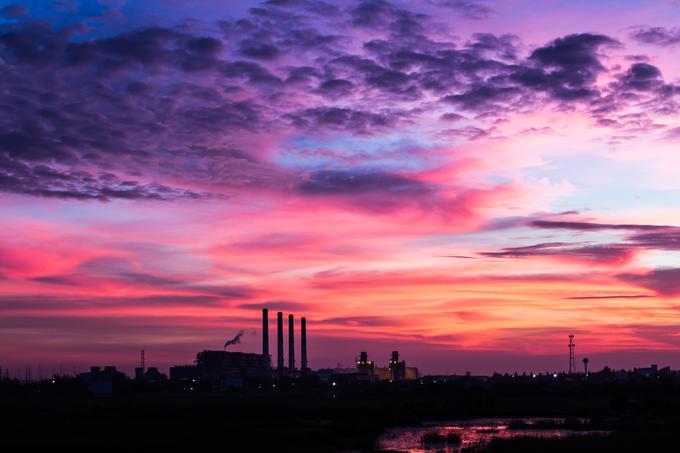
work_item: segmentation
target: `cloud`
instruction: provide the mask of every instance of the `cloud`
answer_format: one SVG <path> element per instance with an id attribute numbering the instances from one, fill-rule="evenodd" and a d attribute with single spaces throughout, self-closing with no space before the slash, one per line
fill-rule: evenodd
<path id="1" fill-rule="evenodd" d="M 627 236 L 626 239 L 637 246 L 653 249 L 672 250 L 680 250 L 680 228 L 674 227 L 676 228 L 662 228 L 657 231 L 644 231 L 635 233 Z"/>
<path id="2" fill-rule="evenodd" d="M 680 127 L 676 127 L 668 130 L 665 135 L 665 139 L 673 141 L 680 139 Z"/>
<path id="3" fill-rule="evenodd" d="M 656 89 L 663 84 L 662 76 L 660 70 L 655 66 L 645 63 L 634 63 L 622 77 L 622 84 L 624 88 L 640 91 L 650 91 Z"/>
<path id="4" fill-rule="evenodd" d="M 638 27 L 633 30 L 630 35 L 634 40 L 641 42 L 641 43 L 666 47 L 674 46 L 680 43 L 680 28 L 650 27 Z"/>
<path id="5" fill-rule="evenodd" d="M 457 12 L 461 16 L 468 19 L 479 20 L 487 19 L 495 13 L 493 9 L 485 5 L 478 2 L 463 0 L 430 0 L 433 4 L 447 8 Z"/>
<path id="6" fill-rule="evenodd" d="M 346 108 L 330 107 L 316 107 L 318 108 L 309 109 L 289 115 L 294 125 L 298 127 L 312 130 L 327 129 L 346 131 L 358 134 L 371 134 L 394 125 L 397 120 L 396 116 L 389 114 L 376 113 Z"/>
<path id="7" fill-rule="evenodd" d="M 275 58 L 280 55 L 280 50 L 274 45 L 267 43 L 263 43 L 252 40 L 245 40 L 241 42 L 239 52 L 244 56 L 256 59 L 260 59 L 267 60 Z"/>
<path id="8" fill-rule="evenodd" d="M 606 70 L 599 60 L 598 53 L 602 46 L 618 46 L 618 41 L 603 35 L 584 33 L 565 36 L 555 40 L 546 46 L 535 49 L 529 57 L 529 61 L 536 64 L 533 68 L 521 70 L 513 76 L 521 85 L 539 90 L 545 90 L 551 93 L 556 99 L 568 101 L 588 98 L 597 95 L 597 90 L 593 85 L 598 74 Z"/>
<path id="9" fill-rule="evenodd" d="M 0 10 L 0 14 L 7 18 L 12 19 L 17 19 L 22 18 L 28 15 L 30 11 L 26 7 L 19 5 L 9 5 L 4 7 Z"/>
<path id="10" fill-rule="evenodd" d="M 0 187 L 0 191 L 29 195 L 57 198 L 86 200 L 90 199 L 104 201 L 115 199 L 140 200 L 156 200 L 169 201 L 181 199 L 196 199 L 213 197 L 214 195 L 207 193 L 196 192 L 155 183 L 142 184 L 133 180 L 122 181 L 114 174 L 101 172 L 97 175 L 93 175 L 81 170 L 77 171 L 62 170 L 41 164 L 33 165 L 16 161 L 5 160 L 0 157 Z M 5 165 L 1 165 L 4 160 Z"/>
<path id="11" fill-rule="evenodd" d="M 190 308 L 223 306 L 223 300 L 217 296 L 201 295 L 166 294 L 155 294 L 140 296 L 114 297 L 106 296 L 73 296 L 34 294 L 30 295 L 9 295 L 0 297 L 0 311 L 19 311 L 28 313 L 53 310 L 57 309 L 65 313 L 78 312 L 84 309 L 131 308 L 156 308 L 185 306 Z M 116 324 L 112 319 L 111 323 Z"/>
<path id="12" fill-rule="evenodd" d="M 259 293 L 255 288 L 245 285 L 204 283 L 204 280 L 193 275 L 170 274 L 157 269 L 158 265 L 149 258 L 159 258 L 142 252 L 139 257 L 118 255 L 101 255 L 84 259 L 74 266 L 59 273 L 50 273 L 44 272 L 32 278 L 32 281 L 45 284 L 86 288 L 117 287 L 124 287 L 130 289 L 146 290 L 150 288 L 180 295 L 203 295 L 216 296 L 224 300 L 247 300 Z M 177 259 L 179 255 L 170 255 Z"/>
<path id="13" fill-rule="evenodd" d="M 84 199 L 178 200 L 247 193 L 247 189 L 280 195 L 306 183 L 297 179 L 311 170 L 303 161 L 286 167 L 275 158 L 280 144 L 301 136 L 333 138 L 407 133 L 434 114 L 446 121 L 467 119 L 481 123 L 432 131 L 437 140 L 477 141 L 495 132 L 490 124 L 513 112 L 539 110 L 554 102 L 562 107 L 582 108 L 603 125 L 620 127 L 633 135 L 654 127 L 645 116 L 645 109 L 672 109 L 677 88 L 665 82 L 658 68 L 638 61 L 614 76 L 616 83 L 598 86 L 597 77 L 607 70 L 601 58 L 620 44 L 606 35 L 586 33 L 557 37 L 527 54 L 519 37 L 507 34 L 475 33 L 463 40 L 440 39 L 452 29 L 446 25 L 432 26 L 437 19 L 381 0 L 352 2 L 343 7 L 304 1 L 273 1 L 250 9 L 243 18 L 219 20 L 217 29 L 159 25 L 98 34 L 76 27 L 65 28 L 21 18 L 0 26 L 0 51 L 4 63 L 0 78 L 4 110 L 0 123 L 0 190 L 24 195 Z M 492 13 L 482 2 L 444 0 L 436 4 L 477 20 Z M 398 173 L 403 168 L 386 168 L 383 150 L 355 162 L 358 173 Z M 642 110 L 638 119 L 624 118 L 624 109 L 634 103 Z"/>
<path id="14" fill-rule="evenodd" d="M 403 325 L 407 322 L 396 317 L 370 316 L 349 316 L 345 317 L 334 317 L 316 320 L 315 319 L 315 324 L 328 325 L 351 326 L 358 327 L 391 327 Z"/>
<path id="15" fill-rule="evenodd" d="M 646 340 L 671 346 L 673 350 L 680 346 L 680 338 L 677 331 L 677 325 L 671 324 L 660 325 L 635 325 L 631 327 L 635 335 Z"/>
<path id="16" fill-rule="evenodd" d="M 614 230 L 660 230 L 673 227 L 658 225 L 632 224 L 612 224 L 588 222 L 567 221 L 534 220 L 529 223 L 530 226 L 543 229 L 564 229 L 580 231 Z"/>
<path id="17" fill-rule="evenodd" d="M 629 261 L 632 257 L 635 251 L 633 248 L 616 244 L 586 245 L 581 245 L 572 243 L 556 242 L 551 243 L 543 243 L 526 246 L 506 248 L 497 252 L 484 252 L 480 255 L 493 258 L 513 258 L 546 257 L 558 258 L 586 262 L 596 264 L 621 265 Z"/>
<path id="18" fill-rule="evenodd" d="M 52 275 L 54 276 L 50 276 L 36 277 L 31 279 L 36 282 L 43 283 L 58 285 L 75 286 L 81 285 L 77 278 L 74 278 L 70 276 L 62 275 Z"/>
<path id="19" fill-rule="evenodd" d="M 633 295 L 609 295 L 587 296 L 576 296 L 566 297 L 563 299 L 572 300 L 584 300 L 617 299 L 632 299 L 647 298 L 652 297 L 651 295 L 641 294 L 637 294 Z"/>
<path id="20" fill-rule="evenodd" d="M 624 237 L 626 242 L 619 245 L 623 247 L 670 250 L 680 250 L 680 227 L 663 225 L 635 224 L 614 224 L 587 222 L 568 221 L 533 220 L 528 223 L 532 228 L 549 229 L 564 229 L 585 232 L 607 230 L 621 230 L 628 231 Z"/>
<path id="21" fill-rule="evenodd" d="M 616 276 L 621 281 L 652 290 L 660 295 L 668 297 L 676 296 L 680 294 L 680 268 L 662 268 L 639 274 L 630 273 L 620 274 Z"/>
<path id="22" fill-rule="evenodd" d="M 319 85 L 318 90 L 321 94 L 327 97 L 334 98 L 341 97 L 349 94 L 354 86 L 351 82 L 341 79 L 330 79 L 325 81 Z"/>
<path id="23" fill-rule="evenodd" d="M 333 171 L 321 171 L 313 173 L 304 181 L 298 187 L 299 192 L 305 195 L 320 196 L 347 195 L 373 193 L 385 193 L 397 195 L 414 196 L 425 194 L 429 192 L 426 185 L 418 181 L 400 175 L 377 172 Z"/>
<path id="24" fill-rule="evenodd" d="M 349 14 L 351 22 L 355 27 L 377 29 L 389 29 L 395 36 L 400 37 L 412 35 L 423 31 L 423 22 L 427 19 L 426 15 L 411 12 L 397 7 L 391 3 L 383 0 L 360 0 L 357 5 L 349 9 Z"/>
<path id="25" fill-rule="evenodd" d="M 237 305 L 237 308 L 249 310 L 260 310 L 263 308 L 267 308 L 271 311 L 275 310 L 280 311 L 287 311 L 292 312 L 309 309 L 310 305 L 306 303 L 290 301 L 266 301 L 259 303 L 251 303 L 241 304 Z"/>

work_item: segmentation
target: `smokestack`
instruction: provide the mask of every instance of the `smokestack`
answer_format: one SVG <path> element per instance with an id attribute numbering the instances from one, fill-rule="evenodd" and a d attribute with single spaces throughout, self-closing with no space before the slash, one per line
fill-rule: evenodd
<path id="1" fill-rule="evenodd" d="M 262 353 L 265 360 L 269 361 L 269 346 L 268 323 L 268 309 L 263 307 L 262 314 Z"/>
<path id="2" fill-rule="evenodd" d="M 277 316 L 277 351 L 278 355 L 277 360 L 277 367 L 279 371 L 282 371 L 284 367 L 284 362 L 283 339 L 283 313 L 278 311 Z"/>
<path id="3" fill-rule="evenodd" d="M 291 313 L 288 317 L 289 337 L 289 344 L 288 348 L 289 352 L 289 372 L 294 374 L 295 368 L 295 358 L 294 335 L 294 317 Z"/>
<path id="4" fill-rule="evenodd" d="M 302 316 L 301 321 L 301 370 L 303 374 L 307 372 L 308 367 L 307 358 L 307 347 L 306 324 L 306 318 Z"/>

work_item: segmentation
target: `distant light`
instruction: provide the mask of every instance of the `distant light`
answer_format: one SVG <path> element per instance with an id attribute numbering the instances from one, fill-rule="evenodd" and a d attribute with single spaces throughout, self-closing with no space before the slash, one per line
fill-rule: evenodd
<path id="1" fill-rule="evenodd" d="M 532 378 L 536 378 L 536 374 L 532 374 Z"/>
<path id="2" fill-rule="evenodd" d="M 556 374 L 555 372 L 553 375 L 554 378 L 557 378 L 558 376 L 557 372 Z"/>
<path id="3" fill-rule="evenodd" d="M 56 383 L 56 380 L 55 381 L 54 379 L 50 381 L 54 384 Z"/>
<path id="4" fill-rule="evenodd" d="M 336 382 L 332 382 L 332 386 L 336 386 Z"/>

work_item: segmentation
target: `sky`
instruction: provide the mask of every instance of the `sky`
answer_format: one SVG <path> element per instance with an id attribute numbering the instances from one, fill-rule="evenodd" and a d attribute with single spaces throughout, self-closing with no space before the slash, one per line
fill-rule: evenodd
<path id="1" fill-rule="evenodd" d="M 568 334 L 575 335 L 577 362 L 587 355 L 591 370 L 659 365 L 680 368 L 680 175 L 679 169 L 680 5 L 679 1 L 357 0 L 182 1 L 178 0 L 0 1 L 0 366 L 19 374 L 27 367 L 49 371 L 111 364 L 130 372 L 144 348 L 148 367 L 187 364 L 203 349 L 218 349 L 241 330 L 246 333 L 231 350 L 260 352 L 260 308 L 283 312 L 308 319 L 310 367 L 350 366 L 361 350 L 381 366 L 393 349 L 424 374 L 563 371 L 568 367 Z"/>

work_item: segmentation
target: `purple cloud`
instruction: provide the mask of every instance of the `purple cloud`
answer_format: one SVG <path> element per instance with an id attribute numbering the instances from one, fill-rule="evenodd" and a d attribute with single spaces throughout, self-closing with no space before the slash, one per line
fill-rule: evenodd
<path id="1" fill-rule="evenodd" d="M 680 44 L 680 28 L 650 27 L 640 27 L 635 29 L 630 35 L 633 39 L 646 44 L 656 45 L 664 47 L 668 47 Z"/>
<path id="2" fill-rule="evenodd" d="M 658 230 L 674 227 L 655 225 L 633 224 L 611 224 L 587 222 L 563 221 L 533 220 L 529 224 L 530 226 L 543 229 L 564 229 L 580 231 L 615 230 Z"/>
<path id="3" fill-rule="evenodd" d="M 618 280 L 652 290 L 661 295 L 669 297 L 680 295 L 680 268 L 668 268 L 666 269 L 657 269 L 641 274 L 634 274 L 630 273 L 617 275 Z"/>
<path id="4" fill-rule="evenodd" d="M 514 258 L 547 257 L 562 258 L 595 263 L 621 263 L 629 260 L 632 254 L 631 248 L 614 244 L 592 245 L 583 245 L 571 243 L 557 242 L 551 243 L 544 243 L 518 247 L 506 248 L 496 252 L 484 252 L 479 255 L 494 258 Z"/>
<path id="5" fill-rule="evenodd" d="M 5 17 L 9 19 L 19 19 L 24 17 L 28 15 L 29 11 L 26 7 L 19 5 L 9 5 L 4 7 L 0 10 L 0 14 Z"/>
<path id="6" fill-rule="evenodd" d="M 479 20 L 487 19 L 495 13 L 493 9 L 481 3 L 467 0 L 430 0 L 433 4 L 450 9 L 456 12 L 461 16 L 468 19 Z"/>
<path id="7" fill-rule="evenodd" d="M 359 1 L 340 6 L 305 1 L 277 0 L 250 9 L 245 18 L 218 20 L 216 31 L 202 33 L 188 27 L 161 25 L 94 37 L 80 27 L 62 28 L 20 17 L 22 12 L 7 6 L 3 12 L 19 19 L 0 25 L 0 54 L 5 64 L 0 79 L 4 113 L 0 120 L 0 190 L 27 195 L 101 200 L 120 199 L 174 200 L 208 197 L 246 187 L 278 192 L 287 187 L 305 187 L 310 169 L 281 167 L 271 157 L 278 143 L 297 135 L 366 135 L 391 132 L 420 119 L 425 109 L 399 107 L 400 103 L 428 99 L 444 120 L 462 119 L 472 114 L 496 119 L 512 111 L 542 108 L 547 103 L 581 106 L 603 124 L 614 125 L 632 133 L 652 129 L 643 111 L 634 121 L 619 114 L 629 102 L 666 109 L 678 90 L 665 82 L 656 67 L 637 61 L 617 76 L 619 82 L 603 88 L 595 83 L 598 75 L 606 71 L 600 57 L 619 43 L 607 36 L 587 33 L 558 37 L 524 56 L 518 36 L 477 33 L 460 42 L 442 40 L 432 17 L 383 1 Z M 491 11 L 479 2 L 446 0 L 435 3 L 472 18 L 483 18 Z M 440 132 L 439 137 L 475 140 L 492 132 L 485 127 L 469 126 Z M 392 172 L 379 169 L 381 155 L 368 156 L 358 174 Z M 393 191 L 393 196 L 410 195 L 408 191 Z M 376 106 L 376 96 L 385 101 Z"/>
<path id="8" fill-rule="evenodd" d="M 308 179 L 302 182 L 298 189 L 303 194 L 323 196 L 358 194 L 363 193 L 383 193 L 395 195 L 417 196 L 426 194 L 430 191 L 424 183 L 402 176 L 394 174 L 375 172 L 369 173 L 349 171 L 320 171 L 310 175 Z"/>

